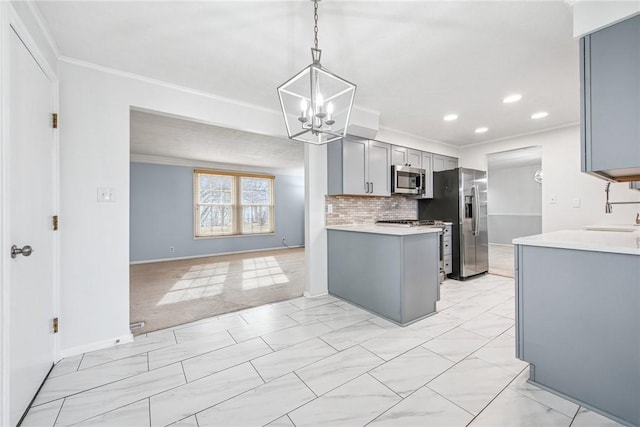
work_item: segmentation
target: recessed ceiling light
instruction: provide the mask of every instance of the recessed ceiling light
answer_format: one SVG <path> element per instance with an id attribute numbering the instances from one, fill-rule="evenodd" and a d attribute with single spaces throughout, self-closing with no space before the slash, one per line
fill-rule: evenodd
<path id="1" fill-rule="evenodd" d="M 457 114 L 450 114 L 445 116 L 444 117 L 444 121 L 453 121 L 459 118 Z"/>
<path id="2" fill-rule="evenodd" d="M 475 133 L 479 133 L 478 134 L 487 132 L 488 130 L 488 128 L 486 127 L 480 127 L 475 129 Z"/>
<path id="3" fill-rule="evenodd" d="M 543 111 L 539 112 L 538 112 L 531 115 L 531 119 L 540 119 L 548 116 L 548 113 Z"/>
<path id="4" fill-rule="evenodd" d="M 503 103 L 513 103 L 518 101 L 521 100 L 522 96 L 523 95 L 517 94 L 512 94 L 503 98 Z"/>

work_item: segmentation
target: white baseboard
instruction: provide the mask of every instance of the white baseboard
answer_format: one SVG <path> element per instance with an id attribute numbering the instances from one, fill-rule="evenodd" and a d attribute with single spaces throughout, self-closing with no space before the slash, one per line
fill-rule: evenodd
<path id="1" fill-rule="evenodd" d="M 243 253 L 260 252 L 278 250 L 282 250 L 298 248 L 303 248 L 305 245 L 291 245 L 287 247 L 279 247 L 259 249 L 248 250 L 228 252 L 209 254 L 167 258 L 157 259 L 138 261 L 134 261 L 130 262 L 130 265 L 134 265 L 141 264 L 161 262 L 170 261 L 192 259 L 226 255 L 240 254 Z"/>
<path id="2" fill-rule="evenodd" d="M 304 297 L 311 298 L 319 297 L 328 295 L 328 292 L 327 292 L 320 294 L 311 295 L 309 292 L 305 291 L 303 294 Z"/>
<path id="3" fill-rule="evenodd" d="M 133 335 L 131 333 L 121 336 L 95 342 L 66 349 L 60 350 L 60 357 L 63 358 L 74 356 L 85 353 L 106 348 L 117 345 L 122 344 L 128 343 L 133 341 Z"/>

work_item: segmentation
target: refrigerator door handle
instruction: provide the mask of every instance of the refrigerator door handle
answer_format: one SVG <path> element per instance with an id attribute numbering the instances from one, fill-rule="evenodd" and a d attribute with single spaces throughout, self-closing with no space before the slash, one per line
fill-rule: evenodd
<path id="1" fill-rule="evenodd" d="M 479 217 L 478 206 L 479 208 L 477 189 L 475 185 L 471 187 L 472 196 L 472 232 L 474 236 L 478 236 L 479 221 Z"/>

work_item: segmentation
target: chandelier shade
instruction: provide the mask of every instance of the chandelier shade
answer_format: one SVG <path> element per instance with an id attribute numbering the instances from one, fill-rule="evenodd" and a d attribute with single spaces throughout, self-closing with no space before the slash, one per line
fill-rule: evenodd
<path id="1" fill-rule="evenodd" d="M 317 36 L 318 32 L 317 21 L 318 0 L 314 0 L 314 18 L 315 22 L 314 31 L 315 35 L 314 46 L 311 50 L 312 56 L 312 63 L 277 88 L 278 94 L 289 138 L 307 143 L 322 145 L 346 136 L 356 90 L 356 85 L 340 77 L 320 65 L 321 51 L 318 47 Z"/>

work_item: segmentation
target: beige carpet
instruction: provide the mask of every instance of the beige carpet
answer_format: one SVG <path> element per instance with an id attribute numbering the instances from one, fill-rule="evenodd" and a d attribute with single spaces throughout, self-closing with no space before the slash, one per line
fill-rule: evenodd
<path id="1" fill-rule="evenodd" d="M 135 335 L 182 324 L 251 307 L 298 297 L 302 295 L 304 290 L 304 248 L 289 249 L 219 256 L 134 265 L 130 265 L 130 322 L 145 321 L 145 327 L 132 330 Z"/>
<path id="2" fill-rule="evenodd" d="M 501 245 L 489 244 L 489 273 L 492 274 L 509 277 L 514 277 L 514 250 L 512 245 Z"/>

